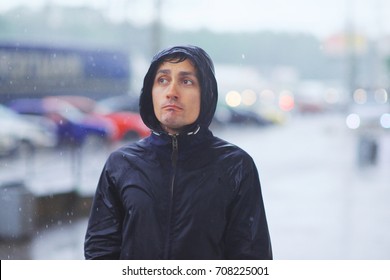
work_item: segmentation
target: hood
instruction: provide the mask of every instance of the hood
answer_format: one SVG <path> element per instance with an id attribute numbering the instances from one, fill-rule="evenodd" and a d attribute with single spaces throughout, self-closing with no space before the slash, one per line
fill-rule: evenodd
<path id="1" fill-rule="evenodd" d="M 213 62 L 207 53 L 201 48 L 194 46 L 176 46 L 161 51 L 153 57 L 150 67 L 145 76 L 139 102 L 140 110 L 140 114 L 144 123 L 152 130 L 158 132 L 163 132 L 159 122 L 154 113 L 152 98 L 152 89 L 156 73 L 158 68 L 166 59 L 176 55 L 183 56 L 191 60 L 194 64 L 198 74 L 198 78 L 200 82 L 201 94 L 201 105 L 199 117 L 195 122 L 187 127 L 187 131 L 193 130 L 195 127 L 199 126 L 206 129 L 210 124 L 214 115 L 217 103 L 218 95 L 218 91 Z"/>

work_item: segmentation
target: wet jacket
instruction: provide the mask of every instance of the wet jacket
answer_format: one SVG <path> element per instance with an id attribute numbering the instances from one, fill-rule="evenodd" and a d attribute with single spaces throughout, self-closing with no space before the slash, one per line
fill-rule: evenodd
<path id="1" fill-rule="evenodd" d="M 110 155 L 103 169 L 94 198 L 85 241 L 85 259 L 272 259 L 272 254 L 270 240 L 257 169 L 251 157 L 240 148 L 214 136 L 208 128 L 213 112 L 208 112 L 208 118 L 206 111 L 215 111 L 216 97 L 204 97 L 204 88 L 202 94 L 203 117 L 178 135 L 169 135 L 162 131 L 155 119 L 152 107 L 143 103 L 148 90 L 145 85 L 152 77 L 161 57 L 155 57 L 153 62 L 145 79 L 140 101 L 141 115 L 146 123 L 153 131 L 151 136 L 135 143 L 129 144 L 117 150 Z M 199 67 L 208 67 L 204 73 L 215 76 L 206 72 L 213 70 L 210 65 L 195 65 Z M 215 80 L 211 82 L 208 87 L 216 90 Z"/>

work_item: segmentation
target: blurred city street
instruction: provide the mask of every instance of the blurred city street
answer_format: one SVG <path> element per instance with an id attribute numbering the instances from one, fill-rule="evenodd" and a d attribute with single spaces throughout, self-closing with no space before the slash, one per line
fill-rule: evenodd
<path id="1" fill-rule="evenodd" d="M 390 182 L 390 135 L 381 135 L 378 157 L 375 165 L 360 166 L 357 161 L 357 139 L 353 132 L 346 128 L 344 114 L 314 114 L 292 116 L 284 125 L 266 127 L 234 126 L 214 130 L 214 134 L 242 147 L 254 158 L 259 171 L 273 246 L 274 258 L 285 260 L 300 259 L 304 260 L 349 259 L 390 259 Z M 30 178 L 26 183 L 33 193 L 40 194 L 54 190 L 64 192 L 77 186 L 77 192 L 87 196 L 92 196 L 102 167 L 110 149 L 84 150 L 76 166 L 69 151 L 58 152 L 56 160 L 53 155 L 40 155 L 21 163 L 1 161 L 0 180 L 26 176 Z M 0 259 L 83 259 L 83 243 L 87 220 L 86 216 L 71 218 L 40 227 L 30 239 L 18 241 L 0 239 Z M 74 183 L 75 168 L 80 171 Z"/>
<path id="2" fill-rule="evenodd" d="M 211 58 L 218 86 L 218 103 L 211 127 L 214 134 L 242 148 L 252 156 L 258 167 L 275 260 L 390 260 L 390 26 L 387 22 L 390 9 L 390 1 L 314 1 L 302 0 L 285 2 L 259 0 L 224 1 L 171 1 L 157 0 L 135 1 L 36 1 L 0 1 L 0 260 L 84 260 L 83 246 L 90 208 L 101 171 L 109 154 L 123 144 L 149 135 L 150 131 L 141 118 L 139 95 L 152 60 L 159 51 L 170 46 L 191 45 L 201 47 Z M 198 79 L 203 72 L 194 60 Z M 210 88 L 201 86 L 202 95 L 209 94 L 203 90 Z"/>

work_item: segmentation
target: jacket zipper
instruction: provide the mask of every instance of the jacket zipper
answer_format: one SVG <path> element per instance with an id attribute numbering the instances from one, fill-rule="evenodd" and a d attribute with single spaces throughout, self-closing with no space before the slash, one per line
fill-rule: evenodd
<path id="1" fill-rule="evenodd" d="M 175 182 L 176 173 L 176 169 L 178 157 L 178 144 L 177 135 L 172 135 L 172 152 L 171 156 L 172 166 L 173 169 L 172 174 L 170 188 L 170 196 L 168 218 L 168 227 L 166 241 L 164 253 L 165 253 L 164 258 L 165 259 L 169 259 L 170 253 L 170 242 L 171 226 L 173 207 L 174 186 Z"/>

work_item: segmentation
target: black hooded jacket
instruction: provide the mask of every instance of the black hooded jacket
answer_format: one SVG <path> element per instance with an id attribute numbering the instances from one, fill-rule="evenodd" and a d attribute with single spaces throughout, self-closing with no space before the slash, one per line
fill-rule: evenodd
<path id="1" fill-rule="evenodd" d="M 217 100 L 217 88 L 212 61 L 202 49 L 190 46 L 169 48 L 155 57 L 145 77 L 140 99 L 140 110 L 143 120 L 153 132 L 149 137 L 123 147 L 112 153 L 106 162 L 100 178 L 92 206 L 85 242 L 85 259 L 272 259 L 272 254 L 270 240 L 257 169 L 251 157 L 240 148 L 214 136 L 208 128 L 215 111 Z M 166 57 L 178 54 L 190 58 L 197 68 L 201 87 L 201 109 L 199 119 L 178 135 L 169 135 L 163 132 L 154 114 L 151 96 L 152 85 L 157 68 Z"/>

